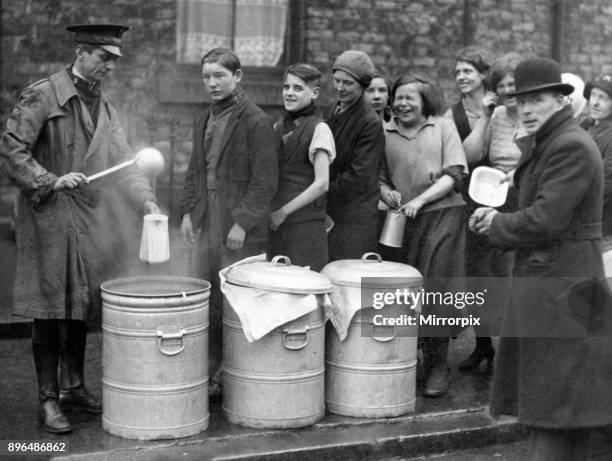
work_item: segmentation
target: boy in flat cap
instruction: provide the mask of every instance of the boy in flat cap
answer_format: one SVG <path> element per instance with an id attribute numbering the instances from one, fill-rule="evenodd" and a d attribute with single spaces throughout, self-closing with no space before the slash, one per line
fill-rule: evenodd
<path id="1" fill-rule="evenodd" d="M 190 159 L 180 206 L 182 218 L 181 235 L 188 247 L 196 244 L 195 275 L 212 283 L 210 306 L 210 353 L 209 370 L 212 377 L 209 389 L 211 396 L 219 397 L 222 348 L 222 295 L 220 290 L 218 273 L 222 268 L 249 256 L 265 253 L 268 245 L 268 230 L 272 199 L 277 189 L 278 179 L 278 157 L 280 145 L 271 122 L 262 110 L 250 101 L 241 89 L 242 70 L 239 58 L 228 48 L 215 48 L 204 55 L 201 61 L 203 83 L 213 102 L 195 122 L 193 133 L 193 151 Z"/>
<path id="2" fill-rule="evenodd" d="M 116 25 L 80 25 L 68 27 L 68 31 L 75 33 L 74 60 L 73 65 L 25 88 L 7 123 L 7 127 L 0 140 L 0 168 L 19 189 L 16 223 L 17 265 L 14 295 L 14 314 L 34 318 L 32 333 L 34 358 L 39 388 L 39 417 L 42 428 L 51 433 L 67 433 L 72 429 L 62 410 L 81 410 L 92 413 L 101 413 L 101 403 L 85 388 L 83 373 L 87 323 L 100 318 L 99 286 L 101 282 L 119 274 L 121 255 L 137 252 L 127 245 L 128 225 L 137 223 L 137 211 L 159 213 L 148 179 L 134 167 L 88 184 L 87 176 L 134 157 L 117 117 L 117 113 L 100 91 L 100 81 L 114 69 L 116 60 L 121 54 L 121 35 L 128 27 Z"/>
<path id="3" fill-rule="evenodd" d="M 328 237 L 330 261 L 360 258 L 366 252 L 377 251 L 378 225 L 379 176 L 381 162 L 384 152 L 385 140 L 382 126 L 376 113 L 364 98 L 364 91 L 369 85 L 375 73 L 374 65 L 366 53 L 356 50 L 349 50 L 342 53 L 336 60 L 333 66 L 333 83 L 337 99 L 326 108 L 323 117 L 331 129 L 336 145 L 337 157 L 330 167 L 330 179 L 328 195 L 327 211 L 335 223 Z"/>

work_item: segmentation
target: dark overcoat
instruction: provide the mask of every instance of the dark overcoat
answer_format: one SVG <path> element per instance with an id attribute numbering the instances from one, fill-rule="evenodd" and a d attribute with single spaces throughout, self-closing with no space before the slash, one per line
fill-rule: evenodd
<path id="1" fill-rule="evenodd" d="M 138 264 L 138 235 L 141 228 L 136 210 L 141 210 L 146 200 L 155 200 L 147 178 L 133 166 L 73 190 L 52 191 L 57 178 L 72 171 L 90 175 L 135 157 L 119 124 L 116 112 L 102 94 L 96 127 L 65 69 L 26 88 L 7 121 L 7 128 L 0 140 L 0 168 L 19 189 L 16 219 L 17 266 L 14 296 L 14 314 L 37 318 L 66 318 L 80 320 L 99 319 L 99 285 L 106 279 L 128 273 L 130 266 Z"/>
<path id="2" fill-rule="evenodd" d="M 574 121 L 570 109 L 566 108 L 551 117 L 535 134 L 519 144 L 523 154 L 514 175 L 518 189 L 519 211 L 511 213 L 499 213 L 494 216 L 489 235 L 494 244 L 516 248 L 516 263 L 509 305 L 504 319 L 497 358 L 490 408 L 492 413 L 516 415 L 521 423 L 540 428 L 584 428 L 612 424 L 612 341 L 610 337 L 610 309 L 609 292 L 603 278 L 603 266 L 601 254 L 601 225 L 603 178 L 601 157 L 594 142 Z"/>
<path id="3" fill-rule="evenodd" d="M 336 158 L 330 166 L 329 188 L 327 196 L 327 212 L 336 223 L 329 236 L 329 247 L 330 259 L 361 258 L 364 252 L 377 251 L 378 213 L 377 205 L 380 197 L 380 192 L 378 180 L 385 147 L 385 137 L 380 119 L 363 96 L 343 113 L 336 114 L 337 102 L 332 103 L 325 109 L 323 117 L 333 133 L 336 149 Z"/>
<path id="4" fill-rule="evenodd" d="M 235 221 L 246 231 L 246 243 L 267 239 L 271 201 L 276 191 L 278 183 L 278 155 L 280 143 L 274 131 L 272 123 L 262 110 L 248 100 L 247 96 L 243 96 L 230 116 L 221 141 L 221 153 L 215 171 L 216 188 L 221 206 L 221 227 L 223 236 L 227 235 Z M 207 204 L 206 161 L 204 149 L 204 133 L 211 110 L 207 110 L 196 120 L 193 132 L 193 152 L 190 159 L 181 202 L 181 217 L 189 212 L 194 227 L 201 227 Z"/>

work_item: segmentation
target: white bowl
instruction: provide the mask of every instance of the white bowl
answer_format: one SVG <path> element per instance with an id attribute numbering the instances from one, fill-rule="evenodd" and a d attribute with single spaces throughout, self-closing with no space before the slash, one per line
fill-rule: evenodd
<path id="1" fill-rule="evenodd" d="M 504 204 L 507 197 L 509 182 L 502 182 L 506 175 L 502 171 L 492 168 L 484 166 L 480 166 L 473 170 L 468 191 L 471 198 L 476 202 L 483 205 L 491 207 L 498 207 Z"/>

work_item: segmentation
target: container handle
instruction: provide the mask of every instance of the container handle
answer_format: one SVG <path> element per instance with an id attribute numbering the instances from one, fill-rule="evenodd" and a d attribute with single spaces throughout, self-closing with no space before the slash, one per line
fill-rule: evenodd
<path id="1" fill-rule="evenodd" d="M 373 339 L 376 341 L 381 342 L 389 342 L 395 339 L 396 337 L 396 330 L 394 325 L 393 327 L 393 335 L 391 336 L 386 336 L 380 337 L 382 336 L 377 336 L 373 335 Z"/>
<path id="2" fill-rule="evenodd" d="M 278 255 L 274 257 L 273 258 L 271 262 L 274 266 L 277 266 L 279 263 L 279 261 L 283 260 L 285 265 L 290 266 L 291 266 L 291 262 L 289 257 L 287 256 L 282 255 Z"/>
<path id="3" fill-rule="evenodd" d="M 375 262 L 382 263 L 382 258 L 378 253 L 372 252 L 368 252 L 363 255 L 361 259 L 363 263 Z M 376 260 L 376 261 L 369 259 L 370 256 L 375 256 Z"/>
<path id="4" fill-rule="evenodd" d="M 168 356 L 173 356 L 179 354 L 185 349 L 184 336 L 186 332 L 185 328 L 178 331 L 171 333 L 165 333 L 161 330 L 157 330 L 158 342 L 158 347 L 161 353 Z M 180 339 L 180 345 L 174 349 L 165 349 L 163 344 L 164 340 L 171 340 L 173 339 Z"/>
<path id="5" fill-rule="evenodd" d="M 304 328 L 300 329 L 293 329 L 295 330 L 287 329 L 283 330 L 283 345 L 286 349 L 291 350 L 300 350 L 304 348 L 308 343 L 309 340 L 308 335 L 309 326 L 305 326 Z M 294 337 L 304 336 L 302 342 L 296 345 L 288 345 L 288 337 Z"/>

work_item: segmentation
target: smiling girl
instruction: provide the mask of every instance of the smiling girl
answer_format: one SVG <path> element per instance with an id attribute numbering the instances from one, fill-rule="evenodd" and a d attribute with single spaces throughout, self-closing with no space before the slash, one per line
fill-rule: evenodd
<path id="1" fill-rule="evenodd" d="M 467 171 L 466 160 L 460 138 L 452 121 L 440 116 L 443 101 L 441 91 L 430 83 L 429 79 L 413 74 L 407 74 L 396 81 L 392 88 L 392 108 L 394 116 L 385 126 L 386 147 L 380 184 L 381 196 L 387 205 L 394 208 L 400 203 L 400 210 L 409 217 L 405 229 L 403 247 L 397 250 L 396 261 L 401 261 L 417 268 L 425 278 L 425 288 L 430 290 L 438 277 L 464 277 L 464 247 L 465 239 L 464 200 L 458 191 Z M 424 396 L 436 397 L 447 393 L 450 383 L 450 375 L 447 363 L 447 357 L 450 331 L 432 331 L 420 326 L 421 345 L 423 349 L 426 378 Z M 435 314 L 441 313 L 441 307 L 433 305 Z"/>

